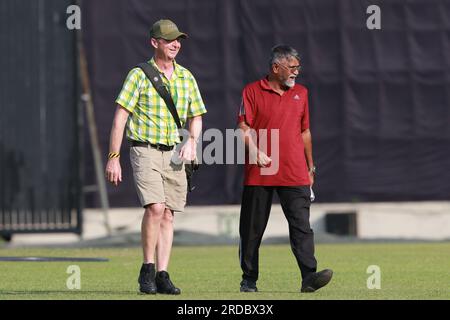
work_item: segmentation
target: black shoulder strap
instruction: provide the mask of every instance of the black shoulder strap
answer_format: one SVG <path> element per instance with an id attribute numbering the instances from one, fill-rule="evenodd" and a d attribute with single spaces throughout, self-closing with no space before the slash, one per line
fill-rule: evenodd
<path id="1" fill-rule="evenodd" d="M 165 102 L 177 125 L 178 129 L 182 128 L 181 122 L 173 100 L 170 94 L 164 85 L 164 84 L 159 73 L 151 64 L 147 63 L 140 63 L 137 67 L 143 70 L 147 77 L 151 82 L 155 89 L 161 97 Z"/>

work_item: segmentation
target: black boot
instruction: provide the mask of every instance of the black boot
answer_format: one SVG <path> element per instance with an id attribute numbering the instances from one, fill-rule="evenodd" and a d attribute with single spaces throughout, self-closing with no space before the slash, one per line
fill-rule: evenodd
<path id="1" fill-rule="evenodd" d="M 167 294 L 177 295 L 181 293 L 181 290 L 178 288 L 176 288 L 170 279 L 169 274 L 165 271 L 161 271 L 156 273 L 156 281 L 157 291 L 158 293 Z"/>
<path id="2" fill-rule="evenodd" d="M 251 280 L 243 279 L 240 284 L 240 292 L 258 292 L 258 290 L 256 286 L 256 282 Z"/>
<path id="3" fill-rule="evenodd" d="M 151 263 L 149 264 L 143 264 L 141 268 L 138 280 L 138 282 L 140 286 L 140 291 L 141 293 L 150 294 L 156 294 L 157 290 L 156 284 L 155 281 L 155 265 Z"/>
<path id="4" fill-rule="evenodd" d="M 329 283 L 332 277 L 333 273 L 333 271 L 329 269 L 326 269 L 319 272 L 313 273 L 309 275 L 304 279 L 302 283 L 301 292 L 314 292 Z"/>

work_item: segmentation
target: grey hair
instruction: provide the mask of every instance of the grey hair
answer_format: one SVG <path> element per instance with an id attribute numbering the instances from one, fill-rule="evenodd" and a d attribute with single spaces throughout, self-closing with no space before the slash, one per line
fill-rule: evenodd
<path id="1" fill-rule="evenodd" d="M 287 45 L 277 45 L 271 49 L 271 54 L 269 64 L 269 68 L 271 68 L 273 64 L 279 62 L 284 59 L 288 59 L 291 57 L 293 57 L 300 61 L 300 57 L 297 51 L 293 48 Z"/>

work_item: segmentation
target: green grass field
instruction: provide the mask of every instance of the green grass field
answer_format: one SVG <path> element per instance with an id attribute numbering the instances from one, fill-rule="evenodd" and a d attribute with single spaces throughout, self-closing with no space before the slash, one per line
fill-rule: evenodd
<path id="1" fill-rule="evenodd" d="M 141 252 L 139 248 L 79 249 L 0 249 L 0 256 L 108 257 L 109 262 L 0 262 L 0 300 L 11 299 L 147 299 L 181 299 L 185 300 L 202 299 L 234 300 L 247 299 L 269 300 L 314 299 L 450 299 L 450 243 L 373 243 L 369 244 L 320 244 L 316 246 L 316 254 L 319 264 L 319 269 L 330 268 L 334 270 L 334 277 L 330 284 L 315 293 L 299 293 L 301 275 L 288 245 L 262 245 L 260 253 L 260 278 L 258 282 L 259 293 L 239 293 L 240 271 L 238 259 L 237 247 L 229 246 L 174 247 L 171 264 L 169 272 L 175 284 L 182 288 L 182 294 L 176 297 L 162 295 L 150 296 L 137 294 L 137 278 L 141 261 Z M 69 276 L 66 272 L 69 265 L 78 265 L 81 269 L 81 290 L 67 290 L 66 282 Z M 381 270 L 381 289 L 367 289 L 367 280 L 370 275 L 366 272 L 369 265 L 378 265 Z"/>

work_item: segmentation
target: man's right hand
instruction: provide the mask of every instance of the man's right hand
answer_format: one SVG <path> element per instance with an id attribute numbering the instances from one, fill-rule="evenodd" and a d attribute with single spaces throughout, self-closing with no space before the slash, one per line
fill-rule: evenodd
<path id="1" fill-rule="evenodd" d="M 257 165 L 260 167 L 266 167 L 270 166 L 271 162 L 272 162 L 271 158 L 267 156 L 264 152 L 260 151 L 258 151 L 257 156 Z"/>
<path id="2" fill-rule="evenodd" d="M 113 158 L 108 160 L 106 167 L 106 173 L 105 171 L 106 178 L 109 182 L 116 186 L 121 182 L 122 182 L 122 175 L 120 163 L 120 158 Z"/>

